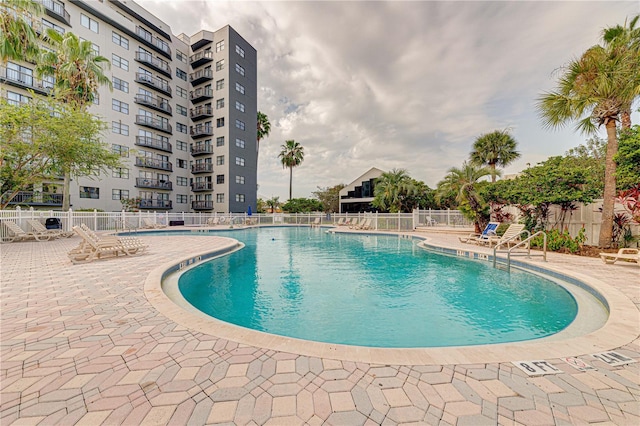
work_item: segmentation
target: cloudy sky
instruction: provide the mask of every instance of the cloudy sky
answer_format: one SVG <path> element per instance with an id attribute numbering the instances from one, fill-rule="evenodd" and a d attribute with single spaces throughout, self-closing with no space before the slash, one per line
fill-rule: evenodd
<path id="1" fill-rule="evenodd" d="M 560 155 L 586 140 L 571 125 L 556 131 L 544 129 L 534 107 L 536 98 L 554 87 L 558 69 L 600 40 L 602 28 L 622 23 L 640 12 L 640 1 L 588 1 L 517 1 L 329 2 L 321 1 L 281 2 L 138 0 L 141 5 L 169 24 L 175 34 L 191 35 L 198 29 L 216 30 L 228 23 L 258 50 L 258 109 L 267 114 L 272 124 L 271 136 L 261 143 L 258 177 L 260 197 L 288 199 L 288 170 L 283 170 L 277 157 L 284 140 L 294 139 L 305 147 L 305 161 L 294 170 L 293 197 L 309 197 L 316 188 L 348 183 L 373 166 L 386 170 L 405 167 L 410 175 L 434 188 L 450 168 L 460 166 L 467 158 L 476 137 L 493 130 L 511 128 L 522 156 L 504 171 L 511 174 L 554 155 Z M 632 121 L 639 122 L 637 112 Z"/>

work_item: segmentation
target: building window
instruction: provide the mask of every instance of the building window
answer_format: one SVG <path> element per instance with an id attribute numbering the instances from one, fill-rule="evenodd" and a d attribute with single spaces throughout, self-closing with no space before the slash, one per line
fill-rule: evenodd
<path id="1" fill-rule="evenodd" d="M 7 99 L 8 103 L 15 106 L 19 106 L 23 104 L 27 103 L 32 99 L 29 97 L 15 92 L 7 91 Z"/>
<path id="2" fill-rule="evenodd" d="M 187 97 L 187 90 L 183 88 L 179 87 L 176 87 L 176 93 L 178 96 L 186 99 Z"/>
<path id="3" fill-rule="evenodd" d="M 224 175 L 217 175 L 216 178 L 216 183 L 219 184 L 224 184 Z"/>
<path id="4" fill-rule="evenodd" d="M 42 19 L 42 23 L 43 27 L 52 29 L 60 34 L 65 34 L 65 30 L 64 28 L 49 21 L 45 19 Z"/>
<path id="5" fill-rule="evenodd" d="M 129 106 L 127 103 L 114 99 L 112 99 L 112 110 L 120 112 L 124 114 L 129 114 Z"/>
<path id="6" fill-rule="evenodd" d="M 180 51 L 176 51 L 176 59 L 180 61 L 180 62 L 187 63 L 187 55 Z"/>
<path id="7" fill-rule="evenodd" d="M 241 139 L 237 138 L 236 139 L 235 143 L 237 147 L 245 149 L 245 141 Z"/>
<path id="8" fill-rule="evenodd" d="M 94 96 L 93 100 L 93 104 L 98 105 L 100 104 L 100 98 L 99 93 L 95 93 Z"/>
<path id="9" fill-rule="evenodd" d="M 221 156 L 217 156 L 216 159 L 216 165 L 224 165 L 224 157 L 223 155 Z"/>
<path id="10" fill-rule="evenodd" d="M 236 101 L 235 105 L 237 110 L 242 111 L 240 112 L 245 112 L 245 105 L 242 103 L 238 101 Z"/>
<path id="11" fill-rule="evenodd" d="M 176 176 L 176 182 L 177 186 L 187 186 L 188 184 L 188 180 L 186 177 L 182 177 L 178 176 L 177 178 Z"/>
<path id="12" fill-rule="evenodd" d="M 236 184 L 245 184 L 245 178 L 244 176 L 240 176 L 236 175 L 235 180 Z"/>
<path id="13" fill-rule="evenodd" d="M 81 14 L 80 21 L 81 25 L 89 29 L 95 33 L 99 33 L 99 27 L 98 22 L 94 20 L 83 14 Z"/>
<path id="14" fill-rule="evenodd" d="M 116 189 L 112 189 L 112 200 L 119 200 L 128 199 L 129 197 L 129 190 Z"/>
<path id="15" fill-rule="evenodd" d="M 188 199 L 187 195 L 181 194 L 177 194 L 176 197 L 176 202 L 179 204 L 186 204 L 188 200 Z"/>
<path id="16" fill-rule="evenodd" d="M 181 79 L 185 81 L 187 80 L 187 73 L 184 71 L 178 68 L 176 68 L 176 76 Z"/>
<path id="17" fill-rule="evenodd" d="M 236 91 L 240 92 L 241 94 L 245 94 L 245 90 L 244 86 L 239 83 L 235 83 Z"/>
<path id="18" fill-rule="evenodd" d="M 176 130 L 179 132 L 183 133 L 187 133 L 187 125 L 179 123 L 176 123 Z"/>
<path id="19" fill-rule="evenodd" d="M 187 167 L 187 161 L 182 159 L 177 159 L 177 166 L 178 168 L 182 168 L 186 169 Z"/>
<path id="20" fill-rule="evenodd" d="M 236 128 L 237 128 L 241 130 L 245 130 L 245 123 L 243 121 L 236 119 L 235 125 L 236 123 Z"/>
<path id="21" fill-rule="evenodd" d="M 129 40 L 126 38 L 115 32 L 112 32 L 112 42 L 122 47 L 127 50 L 129 49 Z"/>
<path id="22" fill-rule="evenodd" d="M 126 136 L 130 135 L 129 134 L 129 126 L 120 122 L 121 121 L 113 121 L 112 124 L 112 133 L 116 134 L 120 134 Z"/>
<path id="23" fill-rule="evenodd" d="M 129 169 L 127 168 L 114 168 L 112 171 L 112 177 L 117 178 L 128 179 L 129 177 Z"/>
<path id="24" fill-rule="evenodd" d="M 226 41 L 222 40 L 216 43 L 216 52 L 220 52 L 224 50 L 225 48 L 225 42 Z"/>
<path id="25" fill-rule="evenodd" d="M 224 63 L 225 63 L 224 59 L 221 60 L 216 62 L 216 71 L 220 71 L 224 69 Z"/>
<path id="26" fill-rule="evenodd" d="M 80 186 L 80 198 L 100 199 L 99 198 L 99 188 L 97 187 L 88 187 Z"/>
<path id="27" fill-rule="evenodd" d="M 129 83 L 116 77 L 113 77 L 113 81 L 112 81 L 114 89 L 122 91 L 126 93 L 130 92 L 129 91 Z"/>
<path id="28" fill-rule="evenodd" d="M 220 90 L 224 88 L 224 79 L 223 79 L 216 81 L 216 90 Z"/>
<path id="29" fill-rule="evenodd" d="M 236 202 L 245 202 L 245 195 L 243 194 L 236 194 Z"/>
<path id="30" fill-rule="evenodd" d="M 129 157 L 129 148 L 125 146 L 116 144 L 112 144 L 112 151 L 119 154 L 121 158 L 122 157 Z"/>
<path id="31" fill-rule="evenodd" d="M 235 48 L 236 53 L 242 57 L 244 58 L 245 57 L 245 53 L 244 49 L 243 49 L 238 45 L 236 45 Z"/>
<path id="32" fill-rule="evenodd" d="M 219 203 L 224 203 L 224 193 L 220 193 L 216 194 L 216 202 Z"/>
<path id="33" fill-rule="evenodd" d="M 223 117 L 216 119 L 216 125 L 219 129 L 219 127 L 224 127 L 225 122 L 225 118 Z"/>
<path id="34" fill-rule="evenodd" d="M 235 163 L 236 165 L 244 167 L 245 165 L 245 159 L 241 157 L 236 157 L 235 159 Z"/>
<path id="35" fill-rule="evenodd" d="M 220 109 L 224 108 L 225 104 L 225 102 L 224 98 L 221 98 L 216 100 L 216 109 Z"/>
<path id="36" fill-rule="evenodd" d="M 179 105 L 176 105 L 176 110 L 178 114 L 185 116 L 187 116 L 187 108 L 183 106 Z"/>
<path id="37" fill-rule="evenodd" d="M 129 70 L 129 61 L 115 54 L 112 54 L 112 64 L 117 67 L 127 71 Z"/>
<path id="38" fill-rule="evenodd" d="M 245 75 L 245 68 L 240 65 L 236 63 L 235 66 L 235 68 L 236 72 L 243 76 Z"/>
<path id="39" fill-rule="evenodd" d="M 220 136 L 222 137 L 217 137 L 216 142 L 216 146 L 221 147 L 222 145 L 223 147 L 225 143 L 224 136 Z"/>
<path id="40" fill-rule="evenodd" d="M 180 141 L 176 141 L 176 146 L 177 150 L 186 151 L 188 147 L 186 142 Z"/>

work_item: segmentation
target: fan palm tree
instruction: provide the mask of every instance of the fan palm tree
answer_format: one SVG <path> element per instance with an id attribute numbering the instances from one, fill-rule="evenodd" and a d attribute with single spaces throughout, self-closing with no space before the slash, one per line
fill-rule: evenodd
<path id="1" fill-rule="evenodd" d="M 544 94 L 539 98 L 537 107 L 545 125 L 552 128 L 564 126 L 568 121 L 577 120 L 577 129 L 586 134 L 595 133 L 600 125 L 605 125 L 608 140 L 606 153 L 602 219 L 598 245 L 602 247 L 610 247 L 612 243 L 613 219 L 616 188 L 614 156 L 618 150 L 617 127 L 616 122 L 620 120 L 622 114 L 640 94 L 640 70 L 638 58 L 630 54 L 620 54 L 617 48 L 618 44 L 611 42 L 602 46 L 596 45 L 587 50 L 579 59 L 571 61 L 562 71 L 556 90 Z"/>
<path id="2" fill-rule="evenodd" d="M 281 151 L 279 155 L 283 168 L 288 167 L 290 171 L 289 194 L 289 200 L 293 199 L 292 198 L 292 174 L 293 168 L 299 166 L 303 162 L 304 158 L 304 149 L 299 143 L 294 140 L 286 140 L 285 144 L 281 145 Z"/>
<path id="3" fill-rule="evenodd" d="M 55 94 L 71 107 L 85 110 L 94 101 L 99 85 L 107 85 L 111 90 L 112 84 L 108 77 L 104 74 L 103 66 L 111 66 L 108 59 L 95 53 L 90 41 L 82 41 L 74 34 L 69 32 L 62 34 L 48 28 L 46 38 L 52 50 L 42 52 L 39 62 L 35 69 L 37 76 L 51 76 L 55 79 L 54 88 Z M 62 210 L 68 210 L 70 205 L 69 189 L 72 157 L 67 161 L 63 158 L 61 162 L 61 168 L 64 175 Z"/>
<path id="4" fill-rule="evenodd" d="M 270 123 L 267 115 L 259 111 L 258 110 L 257 117 L 257 139 L 258 145 L 257 147 L 259 151 L 259 144 L 262 139 L 269 136 L 270 132 Z"/>
<path id="5" fill-rule="evenodd" d="M 480 167 L 465 161 L 460 169 L 455 167 L 449 169 L 448 173 L 438 185 L 438 190 L 442 196 L 451 193 L 455 193 L 457 201 L 461 207 L 465 205 L 468 206 L 468 217 L 473 220 L 476 232 L 478 232 L 485 227 L 488 222 L 487 206 L 476 190 L 476 186 L 479 181 L 486 176 L 493 175 L 494 171 L 488 167 Z"/>
<path id="6" fill-rule="evenodd" d="M 374 191 L 374 198 L 372 205 L 384 211 L 388 211 L 392 213 L 402 212 L 404 206 L 403 203 L 407 196 L 414 195 L 416 191 L 413 181 L 405 169 L 393 169 L 389 172 L 386 172 L 376 179 Z"/>
<path id="7" fill-rule="evenodd" d="M 32 0 L 3 0 L 0 9 L 0 60 L 3 64 L 10 60 L 16 60 L 21 61 L 35 59 L 39 52 L 38 37 L 31 23 L 27 18 L 30 16 L 41 16 L 44 12 L 44 7 L 40 2 Z"/>
<path id="8" fill-rule="evenodd" d="M 520 157 L 520 153 L 516 151 L 517 143 L 507 130 L 498 130 L 496 131 L 479 136 L 474 143 L 473 150 L 470 155 L 472 163 L 479 166 L 488 165 L 492 170 L 492 182 L 496 181 L 496 166 L 505 167 L 516 159 Z"/>

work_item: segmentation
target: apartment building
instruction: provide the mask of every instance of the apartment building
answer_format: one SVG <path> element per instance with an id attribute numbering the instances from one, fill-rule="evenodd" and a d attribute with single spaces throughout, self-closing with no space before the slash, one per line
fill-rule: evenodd
<path id="1" fill-rule="evenodd" d="M 104 139 L 122 158 L 124 166 L 99 177 L 82 177 L 72 181 L 70 195 L 73 209 L 98 209 L 117 212 L 122 209 L 121 199 L 140 198 L 138 209 L 162 211 L 243 212 L 250 206 L 255 211 L 257 195 L 257 144 L 256 140 L 257 84 L 256 50 L 229 25 L 212 32 L 203 30 L 191 36 L 172 34 L 170 26 L 133 1 L 107 0 L 81 1 L 42 0 L 47 14 L 35 19 L 33 25 L 39 33 L 50 27 L 59 32 L 71 31 L 81 38 L 92 42 L 96 52 L 110 60 L 111 68 L 105 71 L 113 83 L 113 91 L 101 86 L 91 111 L 108 123 L 109 129 Z M 2 96 L 15 103 L 29 101 L 28 89 L 46 96 L 53 84 L 49 78 L 37 79 L 33 71 L 35 64 L 10 62 L 0 68 Z M 40 208 L 58 208 L 62 206 L 61 183 L 53 181 L 19 194 L 12 200 L 12 204 Z"/>

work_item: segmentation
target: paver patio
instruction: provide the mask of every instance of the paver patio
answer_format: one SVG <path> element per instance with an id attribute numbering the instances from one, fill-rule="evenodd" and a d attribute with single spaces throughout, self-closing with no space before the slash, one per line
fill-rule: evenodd
<path id="1" fill-rule="evenodd" d="M 14 243 L 1 245 L 1 317 L 0 424 L 162 425 L 166 424 L 385 425 L 406 424 L 471 425 L 640 424 L 640 362 L 612 367 L 585 354 L 578 358 L 598 368 L 581 373 L 559 359 L 546 359 L 563 373 L 531 378 L 509 362 L 468 364 L 383 365 L 310 356 L 242 344 L 197 331 L 174 322 L 151 306 L 142 287 L 149 273 L 159 265 L 189 253 L 210 251 L 223 242 L 214 237 L 192 236 L 142 236 L 150 246 L 148 255 L 100 260 L 88 264 L 72 265 L 65 253 L 78 243 L 78 238 L 51 241 Z M 595 277 L 622 291 L 636 306 L 640 306 L 640 267 L 628 265 L 605 265 L 598 259 L 550 254 L 548 264 Z M 609 348 L 640 361 L 640 311 L 635 312 L 636 339 L 621 347 Z M 428 234 L 434 244 L 463 247 L 454 235 Z"/>

